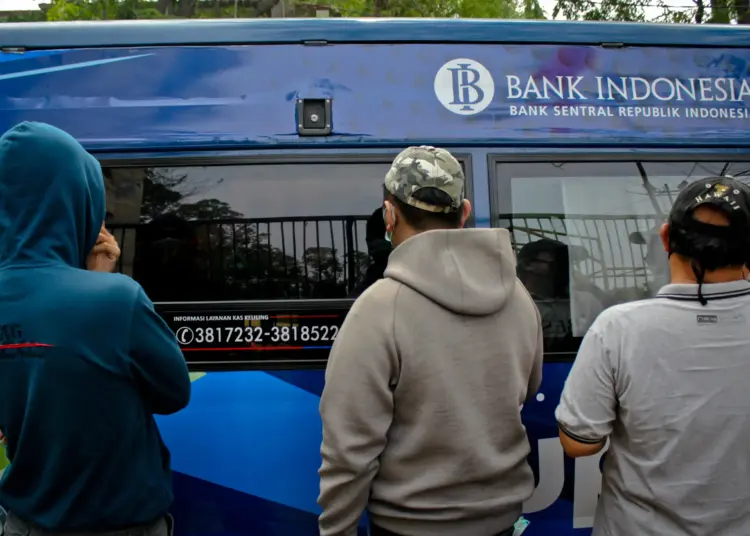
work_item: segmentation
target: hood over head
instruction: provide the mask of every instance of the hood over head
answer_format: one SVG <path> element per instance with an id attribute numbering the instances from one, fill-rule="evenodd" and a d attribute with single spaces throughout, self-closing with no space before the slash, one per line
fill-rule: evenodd
<path id="1" fill-rule="evenodd" d="M 506 229 L 462 229 L 428 231 L 410 238 L 394 249 L 390 256 L 385 276 L 400 282 L 445 308 L 459 314 L 479 316 L 494 314 L 501 310 L 514 291 L 517 283 L 514 252 Z"/>
<path id="2" fill-rule="evenodd" d="M 62 264 L 78 268 L 85 268 L 86 258 L 95 244 L 105 216 L 106 195 L 100 164 L 70 135 L 52 126 L 43 123 L 25 122 L 11 129 L 0 138 L 0 267 Z"/>

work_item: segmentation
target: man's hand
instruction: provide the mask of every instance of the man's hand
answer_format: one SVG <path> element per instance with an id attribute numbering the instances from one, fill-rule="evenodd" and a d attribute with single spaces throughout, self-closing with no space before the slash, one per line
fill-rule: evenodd
<path id="1" fill-rule="evenodd" d="M 91 271 L 104 272 L 113 272 L 115 268 L 121 252 L 116 240 L 113 235 L 107 231 L 104 225 L 102 225 L 96 244 L 89 255 L 86 262 L 86 268 Z"/>

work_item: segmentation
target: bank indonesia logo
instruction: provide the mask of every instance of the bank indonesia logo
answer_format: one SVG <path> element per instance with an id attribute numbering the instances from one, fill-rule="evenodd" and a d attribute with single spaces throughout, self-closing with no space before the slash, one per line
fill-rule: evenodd
<path id="1" fill-rule="evenodd" d="M 482 64 L 470 59 L 460 58 L 445 63 L 437 72 L 434 83 L 435 94 L 444 107 L 454 113 L 462 115 L 472 115 L 480 112 L 487 108 L 494 98 L 494 82 L 490 73 Z"/>

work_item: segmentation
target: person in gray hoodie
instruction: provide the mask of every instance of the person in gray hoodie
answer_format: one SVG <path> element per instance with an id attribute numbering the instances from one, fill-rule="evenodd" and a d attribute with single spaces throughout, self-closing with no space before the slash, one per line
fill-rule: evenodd
<path id="1" fill-rule="evenodd" d="M 472 208 L 464 196 L 465 177 L 458 161 L 446 150 L 426 146 L 408 148 L 397 156 L 385 179 L 384 216 L 387 236 L 394 245 L 384 277 L 365 291 L 353 305 L 331 350 L 320 407 L 323 429 L 319 527 L 321 536 L 354 536 L 364 508 L 369 510 L 371 536 L 479 536 L 510 535 L 522 511 L 522 503 L 533 494 L 534 478 L 526 459 L 531 449 L 520 415 L 520 406 L 540 388 L 542 364 L 542 328 L 538 312 L 529 294 L 516 277 L 515 258 L 507 229 L 462 229 Z"/>

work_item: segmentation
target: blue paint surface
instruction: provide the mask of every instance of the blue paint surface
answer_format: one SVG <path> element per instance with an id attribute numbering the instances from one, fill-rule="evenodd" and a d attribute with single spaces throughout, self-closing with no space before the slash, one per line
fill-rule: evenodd
<path id="1" fill-rule="evenodd" d="M 90 149 L 100 151 L 189 149 L 390 146 L 427 142 L 449 146 L 585 146 L 648 147 L 698 145 L 706 147 L 748 146 L 750 118 L 749 49 L 644 47 L 615 49 L 575 45 L 416 44 L 344 44 L 322 47 L 271 45 L 84 49 L 60 50 L 53 54 L 10 55 L 13 61 L 0 61 L 0 131 L 24 120 L 46 121 L 72 133 Z M 462 116 L 451 99 L 474 99 L 471 72 L 451 96 L 449 80 L 440 100 L 435 88 L 436 75 L 449 72 L 452 60 L 464 58 L 469 69 L 486 68 L 477 85 L 494 94 L 477 113 Z M 333 136 L 301 137 L 297 134 L 296 98 L 331 98 L 333 102 Z M 695 99 L 674 91 L 676 80 L 688 85 L 693 78 Z M 610 80 L 618 84 L 624 76 L 627 99 L 605 84 Z M 561 97 L 548 87 L 561 81 Z M 529 77 L 540 93 L 528 89 Z M 648 97 L 644 84 L 652 84 Z M 701 93 L 700 83 L 711 89 Z M 521 106 L 529 115 L 518 115 Z"/>

